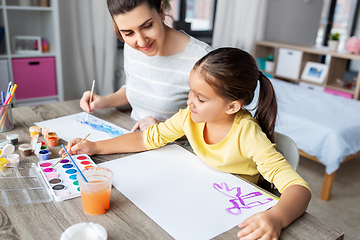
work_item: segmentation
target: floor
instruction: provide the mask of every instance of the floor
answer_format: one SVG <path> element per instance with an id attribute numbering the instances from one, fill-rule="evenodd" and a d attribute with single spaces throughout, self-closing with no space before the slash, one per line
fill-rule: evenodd
<path id="1" fill-rule="evenodd" d="M 308 207 L 307 212 L 313 215 L 325 223 L 340 231 L 345 233 L 344 240 L 360 240 L 360 169 L 360 156 L 342 164 L 336 174 L 331 197 L 329 201 L 324 201 L 320 199 L 320 195 L 322 186 L 325 167 L 320 164 L 303 157 L 301 157 L 297 171 L 309 184 L 313 194 L 312 198 Z"/>

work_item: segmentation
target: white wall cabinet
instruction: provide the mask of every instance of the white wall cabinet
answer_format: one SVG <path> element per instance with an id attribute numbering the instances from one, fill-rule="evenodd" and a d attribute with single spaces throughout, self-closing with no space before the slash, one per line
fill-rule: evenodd
<path id="1" fill-rule="evenodd" d="M 0 86 L 7 86 L 9 81 L 18 85 L 13 102 L 17 106 L 21 106 L 59 101 L 63 101 L 63 91 L 62 68 L 59 19 L 58 6 L 58 0 L 0 0 L 0 27 L 3 27 L 3 36 L 1 40 L 0 51 L 0 59 L 3 65 L 8 65 L 8 81 L 2 76 Z M 25 35 L 25 38 L 40 37 L 40 39 L 45 39 L 48 44 L 48 49 L 44 51 L 32 47 L 35 41 L 22 41 L 14 42 L 14 37 L 21 40 Z M 6 89 L 0 89 L 2 91 L 6 91 Z"/>

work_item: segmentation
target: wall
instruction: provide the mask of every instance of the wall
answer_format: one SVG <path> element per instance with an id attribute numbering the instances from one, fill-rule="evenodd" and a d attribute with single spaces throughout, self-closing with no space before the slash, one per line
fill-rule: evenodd
<path id="1" fill-rule="evenodd" d="M 314 45 L 319 27 L 322 9 L 323 7 L 323 0 L 269 0 L 267 18 L 265 32 L 265 40 L 300 45 Z"/>

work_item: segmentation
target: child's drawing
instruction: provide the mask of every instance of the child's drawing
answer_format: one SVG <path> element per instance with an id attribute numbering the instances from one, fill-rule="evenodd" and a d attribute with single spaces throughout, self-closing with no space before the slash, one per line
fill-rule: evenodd
<path id="1" fill-rule="evenodd" d="M 229 214 L 238 215 L 242 214 L 241 209 L 250 209 L 259 206 L 264 205 L 274 200 L 274 199 L 271 198 L 264 195 L 260 192 L 255 191 L 247 194 L 241 195 L 241 188 L 239 187 L 235 187 L 230 189 L 228 185 L 226 183 L 222 183 L 220 184 L 214 183 L 213 186 L 215 189 L 226 196 L 231 198 L 229 201 L 233 206 L 225 209 Z"/>
<path id="2" fill-rule="evenodd" d="M 96 119 L 91 117 L 85 122 L 85 119 L 80 115 L 74 115 L 73 117 L 78 123 L 90 126 L 92 129 L 100 131 L 107 133 L 110 137 L 116 137 L 125 134 L 125 132 L 121 130 L 119 130 L 111 126 L 105 122 L 104 121 L 100 121 Z"/>

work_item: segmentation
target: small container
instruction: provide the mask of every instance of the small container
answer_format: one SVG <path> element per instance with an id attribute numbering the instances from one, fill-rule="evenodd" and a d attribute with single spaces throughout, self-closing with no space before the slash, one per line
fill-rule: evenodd
<path id="1" fill-rule="evenodd" d="M 18 134 L 8 134 L 7 136 L 7 140 L 11 140 L 10 141 L 12 145 L 16 145 L 18 142 Z"/>
<path id="2" fill-rule="evenodd" d="M 40 150 L 48 150 L 48 147 L 45 145 L 46 146 L 42 145 L 40 148 Z"/>
<path id="3" fill-rule="evenodd" d="M 9 164 L 8 167 L 17 167 L 19 164 L 19 155 L 17 154 L 10 154 L 6 156 L 8 163 Z"/>
<path id="4" fill-rule="evenodd" d="M 7 144 L 3 147 L 2 154 L 3 155 L 5 156 L 8 163 L 7 167 L 15 167 L 19 165 L 19 155 L 17 154 L 13 154 L 15 147 L 11 144 Z"/>
<path id="5" fill-rule="evenodd" d="M 49 132 L 48 134 L 47 141 L 49 146 L 52 147 L 58 146 L 58 137 L 56 133 L 54 132 Z"/>
<path id="6" fill-rule="evenodd" d="M 30 144 L 21 144 L 18 148 L 20 152 L 21 156 L 28 156 L 32 155 L 32 149 Z"/>
<path id="7" fill-rule="evenodd" d="M 46 146 L 46 143 L 43 141 L 39 141 L 36 143 L 41 143 L 41 146 Z"/>
<path id="8" fill-rule="evenodd" d="M 41 150 L 41 152 L 40 150 L 38 154 L 39 160 L 40 161 L 49 160 L 50 158 L 50 151 L 48 150 Z"/>
<path id="9" fill-rule="evenodd" d="M 96 223 L 90 222 L 91 223 L 82 222 L 84 223 L 79 223 L 72 226 L 66 229 L 62 234 L 60 240 L 72 240 L 79 239 L 98 240 L 106 240 L 107 238 L 107 232 L 105 228 L 101 225 Z"/>
<path id="10" fill-rule="evenodd" d="M 6 158 L 0 158 L 0 171 L 2 171 L 6 170 L 8 164 Z"/>
<path id="11" fill-rule="evenodd" d="M 40 136 L 40 127 L 36 126 L 33 126 L 29 128 L 31 138 L 32 137 L 36 135 L 36 134 Z"/>

